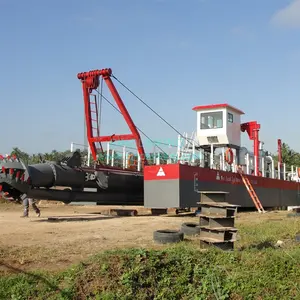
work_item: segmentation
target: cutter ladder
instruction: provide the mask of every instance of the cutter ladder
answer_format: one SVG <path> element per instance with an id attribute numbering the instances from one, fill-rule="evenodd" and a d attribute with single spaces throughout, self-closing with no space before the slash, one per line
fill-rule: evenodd
<path id="1" fill-rule="evenodd" d="M 255 191 L 254 190 L 252 185 L 249 180 L 245 175 L 241 169 L 239 168 L 238 167 L 237 171 L 240 175 L 244 184 L 245 185 L 250 196 L 253 202 L 259 213 L 265 213 L 265 211 Z"/>

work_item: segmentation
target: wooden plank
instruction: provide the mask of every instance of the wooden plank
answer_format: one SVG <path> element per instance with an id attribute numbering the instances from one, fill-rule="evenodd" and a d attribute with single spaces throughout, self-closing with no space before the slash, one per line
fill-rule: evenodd
<path id="1" fill-rule="evenodd" d="M 208 206 L 223 207 L 236 208 L 242 206 L 240 205 L 236 205 L 225 202 L 213 202 L 207 203 L 197 202 L 197 204 L 201 204 L 201 206 Z"/>
<path id="2" fill-rule="evenodd" d="M 213 227 L 213 228 L 209 226 L 200 226 L 200 228 L 212 230 L 221 231 L 238 231 L 238 229 L 234 227 Z"/>

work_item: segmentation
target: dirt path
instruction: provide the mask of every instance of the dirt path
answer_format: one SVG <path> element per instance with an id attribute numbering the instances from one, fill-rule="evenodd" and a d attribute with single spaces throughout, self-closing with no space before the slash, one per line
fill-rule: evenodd
<path id="1" fill-rule="evenodd" d="M 0 205 L 0 259 L 2 263 L 2 271 L 10 266 L 25 269 L 45 268 L 48 269 L 58 269 L 79 261 L 102 250 L 130 247 L 159 247 L 154 244 L 152 239 L 153 235 L 153 231 L 164 228 L 179 229 L 183 220 L 191 219 L 195 222 L 195 218 L 179 217 L 146 216 L 126 217 L 118 217 L 106 216 L 98 213 L 104 208 L 92 206 L 87 207 L 81 206 L 56 206 L 42 207 L 42 214 L 41 218 L 37 218 L 34 214 L 28 219 L 19 218 L 22 212 L 22 206 L 10 206 Z M 50 222 L 47 218 L 56 216 L 65 217 L 73 217 L 68 221 Z"/>
<path id="2" fill-rule="evenodd" d="M 153 243 L 153 231 L 160 229 L 179 229 L 182 223 L 188 221 L 198 222 L 198 218 L 193 217 L 163 216 L 154 216 L 144 215 L 133 217 L 114 217 L 100 214 L 100 211 L 109 209 L 101 206 L 72 206 L 52 205 L 42 206 L 42 217 L 37 219 L 34 214 L 28 219 L 21 219 L 22 207 L 17 205 L 10 205 L 0 204 L 0 272 L 11 271 L 15 268 L 25 270 L 40 269 L 57 270 L 85 259 L 89 256 L 103 250 L 131 247 L 153 247 L 158 248 L 163 247 Z M 256 213 L 246 213 L 239 216 L 237 222 L 252 222 L 258 219 Z M 73 218 L 68 221 L 51 222 L 47 218 L 56 216 Z M 275 214 L 271 213 L 262 218 L 278 217 L 281 213 Z M 147 210 L 141 210 L 138 214 L 145 214 Z"/>

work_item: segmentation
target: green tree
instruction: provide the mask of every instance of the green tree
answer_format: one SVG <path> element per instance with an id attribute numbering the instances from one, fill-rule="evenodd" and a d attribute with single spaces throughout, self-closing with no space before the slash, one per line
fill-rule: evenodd
<path id="1" fill-rule="evenodd" d="M 30 155 L 27 153 L 21 150 L 17 147 L 14 147 L 11 153 L 11 155 L 15 155 L 22 160 L 25 164 L 29 164 L 30 162 Z"/>
<path id="2" fill-rule="evenodd" d="M 294 150 L 290 148 L 290 147 L 288 144 L 284 143 L 282 143 L 282 163 L 285 163 L 287 167 L 296 166 L 300 166 L 300 154 Z M 275 155 L 273 155 L 273 158 L 275 162 L 275 163 L 277 167 L 278 161 L 278 153 Z"/>

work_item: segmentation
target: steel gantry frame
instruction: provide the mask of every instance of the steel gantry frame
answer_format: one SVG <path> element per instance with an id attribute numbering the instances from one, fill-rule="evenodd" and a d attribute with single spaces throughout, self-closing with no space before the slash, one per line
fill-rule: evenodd
<path id="1" fill-rule="evenodd" d="M 97 150 L 96 143 L 107 142 L 111 142 L 123 140 L 135 140 L 136 146 L 142 162 L 142 166 L 147 165 L 146 157 L 142 141 L 139 133 L 132 119 L 119 94 L 114 84 L 111 79 L 112 74 L 112 70 L 109 68 L 105 68 L 107 69 L 95 70 L 87 72 L 78 73 L 77 77 L 82 83 L 83 94 L 85 115 L 87 131 L 87 137 L 88 141 L 91 151 L 91 153 L 95 161 L 97 161 Z M 93 90 L 96 90 L 99 86 L 100 82 L 99 77 L 103 78 L 127 124 L 132 134 L 113 134 L 109 136 L 94 136 L 93 131 L 93 122 L 91 105 L 91 101 L 90 97 Z M 97 106 L 97 102 L 95 105 Z"/>

